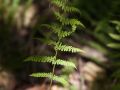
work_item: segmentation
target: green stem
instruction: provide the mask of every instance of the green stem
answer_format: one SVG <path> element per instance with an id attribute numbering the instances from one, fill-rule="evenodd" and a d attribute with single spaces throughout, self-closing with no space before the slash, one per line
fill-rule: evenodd
<path id="1" fill-rule="evenodd" d="M 52 78 L 53 80 L 55 70 L 56 64 L 54 64 L 52 73 L 53 73 L 50 83 L 50 89 L 48 90 L 51 90 L 53 81 Z"/>
<path id="2" fill-rule="evenodd" d="M 52 75 L 50 83 L 50 87 L 49 90 L 51 90 L 53 81 L 53 79 L 55 71 L 56 64 L 54 64 L 53 67 L 52 71 Z M 55 48 L 55 62 L 58 54 L 58 52 Z M 60 39 L 59 39 L 57 43 L 61 42 L 60 41 Z"/>

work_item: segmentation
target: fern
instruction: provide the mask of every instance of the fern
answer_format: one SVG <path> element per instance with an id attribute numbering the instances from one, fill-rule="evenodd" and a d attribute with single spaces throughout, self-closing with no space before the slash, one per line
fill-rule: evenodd
<path id="1" fill-rule="evenodd" d="M 55 75 L 52 74 L 54 73 L 34 73 L 29 76 L 36 77 L 46 77 L 53 80 L 60 82 L 61 84 L 66 86 L 67 84 L 68 86 L 68 83 L 64 78 L 59 76 L 59 77 Z"/>
<path id="2" fill-rule="evenodd" d="M 79 52 L 84 52 L 78 48 L 77 48 L 70 46 L 66 45 L 62 45 L 62 43 L 60 43 L 56 45 L 55 48 L 57 50 L 66 52 L 70 52 L 74 53 Z"/>
<path id="3" fill-rule="evenodd" d="M 109 33 L 109 36 L 114 39 L 120 41 L 120 35 L 111 33 Z"/>
<path id="4" fill-rule="evenodd" d="M 115 20 L 111 22 L 114 24 L 115 24 L 115 29 L 113 30 L 117 30 L 116 31 L 109 33 L 109 36 L 111 40 L 109 44 L 107 44 L 108 47 L 112 49 L 113 49 L 111 55 L 112 56 L 114 56 L 114 60 L 115 60 L 117 61 L 113 62 L 113 66 L 112 67 L 116 69 L 114 70 L 112 75 L 112 79 L 115 79 L 116 80 L 115 84 L 112 85 L 112 90 L 119 90 L 120 88 L 120 62 L 116 60 L 118 59 L 119 61 L 120 57 L 120 41 L 119 43 L 120 39 L 120 21 L 117 21 Z"/>
<path id="5" fill-rule="evenodd" d="M 73 26 L 74 25 L 78 25 L 82 27 L 85 27 L 79 20 L 75 19 L 72 18 L 72 19 L 66 17 L 62 15 L 58 12 L 54 12 L 55 17 L 56 15 L 57 20 L 59 20 L 62 24 L 63 25 L 69 25 Z"/>
<path id="6" fill-rule="evenodd" d="M 75 64 L 74 64 L 71 62 L 60 59 L 57 59 L 55 62 L 55 57 L 51 56 L 30 56 L 32 57 L 28 57 L 28 58 L 24 60 L 27 61 L 40 62 L 42 62 L 54 64 L 59 65 L 70 66 L 76 68 Z"/>
<path id="7" fill-rule="evenodd" d="M 66 1 L 60 0 L 52 0 L 52 4 L 54 4 L 61 8 L 64 12 L 68 12 L 70 13 L 73 12 L 71 13 L 76 12 L 80 13 L 79 9 L 75 8 L 76 7 L 69 6 L 64 2 Z"/>
<path id="8" fill-rule="evenodd" d="M 109 33 L 110 38 L 115 41 L 110 43 L 107 45 L 107 46 L 114 49 L 120 49 L 120 43 L 118 42 L 114 42 L 116 41 L 120 41 L 120 32 L 119 34 L 120 28 L 120 21 L 112 21 L 112 23 L 116 25 L 116 29 L 114 29 L 118 32 L 114 33 Z"/>
<path id="9" fill-rule="evenodd" d="M 54 6 L 55 5 L 63 11 L 62 13 L 57 11 L 53 11 L 54 14 L 56 18 L 56 22 L 55 22 L 51 24 L 44 24 L 40 26 L 45 27 L 51 30 L 51 32 L 55 34 L 56 36 L 54 40 L 53 40 L 50 38 L 49 37 L 46 41 L 48 45 L 52 45 L 54 50 L 55 50 L 55 54 L 52 56 L 31 56 L 25 59 L 25 61 L 31 61 L 36 62 L 49 63 L 53 65 L 52 72 L 47 73 L 41 72 L 43 73 L 34 73 L 29 76 L 38 77 L 45 77 L 50 79 L 50 90 L 51 90 L 51 88 L 53 81 L 54 80 L 60 83 L 64 86 L 65 86 L 69 84 L 65 79 L 63 76 L 59 76 L 55 75 L 55 71 L 56 65 L 63 65 L 61 66 L 76 68 L 75 64 L 74 63 L 67 60 L 59 59 L 58 56 L 58 52 L 68 52 L 75 53 L 84 52 L 84 51 L 78 48 L 76 48 L 72 46 L 66 45 L 62 43 L 62 39 L 63 39 L 68 36 L 69 36 L 74 32 L 75 32 L 77 27 L 79 26 L 84 27 L 84 25 L 78 20 L 74 18 L 68 18 L 66 14 L 66 17 L 65 14 L 76 12 L 79 12 L 79 10 L 74 7 L 71 7 L 73 6 L 67 4 L 68 2 L 68 0 L 51 0 L 51 4 Z M 66 30 L 66 26 L 68 28 L 69 26 L 69 30 Z"/>

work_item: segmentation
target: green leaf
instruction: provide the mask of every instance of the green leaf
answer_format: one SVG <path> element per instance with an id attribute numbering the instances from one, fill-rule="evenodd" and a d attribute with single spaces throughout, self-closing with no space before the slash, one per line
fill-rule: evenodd
<path id="1" fill-rule="evenodd" d="M 108 47 L 116 49 L 120 48 L 120 43 L 111 43 L 107 44 Z"/>
<path id="2" fill-rule="evenodd" d="M 53 64 L 67 66 L 76 68 L 75 64 L 69 61 L 67 61 L 60 59 L 56 59 L 55 57 L 51 56 L 31 56 L 26 59 L 24 60 L 27 61 L 40 62 L 50 63 Z"/>
<path id="3" fill-rule="evenodd" d="M 84 51 L 78 48 L 72 47 L 74 46 L 62 45 L 62 43 L 60 43 L 55 46 L 55 50 L 63 51 L 66 52 L 70 52 L 74 53 L 79 52 L 84 52 Z"/>
<path id="4" fill-rule="evenodd" d="M 58 65 L 60 65 L 72 67 L 76 68 L 75 64 L 72 62 L 59 59 L 58 59 L 54 62 Z"/>
<path id="5" fill-rule="evenodd" d="M 120 42 L 120 35 L 111 33 L 109 33 L 109 35 L 112 39 L 119 40 Z"/>
<path id="6" fill-rule="evenodd" d="M 60 83 L 64 86 L 68 86 L 68 82 L 61 76 L 62 77 L 58 76 L 55 76 L 54 74 L 53 80 L 54 80 Z"/>
<path id="7" fill-rule="evenodd" d="M 50 56 L 31 56 L 26 59 L 24 60 L 27 61 L 39 62 L 43 62 L 50 63 L 54 62 L 55 58 L 56 57 Z"/>
<path id="8" fill-rule="evenodd" d="M 45 27 L 46 27 L 51 30 L 55 33 L 59 33 L 61 31 L 62 27 L 58 26 L 60 25 L 54 24 L 49 25 L 51 24 L 43 24 L 40 26 Z"/>
<path id="9" fill-rule="evenodd" d="M 84 28 L 86 27 L 78 20 L 76 19 L 71 19 L 66 17 L 62 15 L 58 12 L 54 12 L 55 15 L 58 21 L 59 20 L 62 24 L 63 25 L 71 25 L 71 26 L 75 25 L 80 26 Z"/>
<path id="10" fill-rule="evenodd" d="M 75 25 L 72 26 L 72 30 L 70 31 L 64 31 L 66 30 L 63 31 L 61 26 L 60 26 L 56 24 L 50 24 L 52 25 L 46 24 L 41 25 L 48 28 L 58 35 L 58 37 L 62 38 L 66 37 L 70 35 L 75 31 L 77 26 Z M 74 23 L 74 22 L 73 21 L 73 23 Z"/>
<path id="11" fill-rule="evenodd" d="M 68 13 L 76 12 L 80 13 L 79 9 L 75 8 L 76 7 L 69 6 L 64 2 L 66 1 L 58 0 L 52 0 L 51 3 L 56 5 L 61 8 L 64 12 L 70 12 Z"/>
<path id="12" fill-rule="evenodd" d="M 36 77 L 45 77 L 56 81 L 60 83 L 65 86 L 68 85 L 68 82 L 62 77 L 54 75 L 51 73 L 34 73 L 29 76 Z"/>
<path id="13" fill-rule="evenodd" d="M 53 74 L 51 73 L 33 73 L 29 76 L 36 77 L 46 77 L 51 78 Z"/>

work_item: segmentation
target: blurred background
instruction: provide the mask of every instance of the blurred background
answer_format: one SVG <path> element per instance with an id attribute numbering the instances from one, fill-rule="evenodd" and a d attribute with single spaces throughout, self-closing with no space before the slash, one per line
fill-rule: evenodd
<path id="1" fill-rule="evenodd" d="M 77 18 L 84 24 L 86 28 L 81 30 L 79 28 L 70 38 L 66 38 L 65 41 L 66 42 L 85 51 L 85 54 L 65 54 L 61 53 L 60 56 L 63 57 L 72 57 L 72 61 L 77 65 L 77 70 L 70 69 L 69 71 L 64 68 L 57 66 L 56 71 L 59 75 L 63 71 L 68 74 L 66 76 L 71 85 L 69 88 L 59 86 L 55 81 L 52 87 L 52 90 L 110 90 L 120 90 L 120 10 L 119 12 L 120 6 L 120 0 L 69 0 L 69 2 L 72 2 L 73 6 L 76 7 L 80 10 L 80 15 L 72 15 Z M 44 78 L 33 78 L 28 75 L 34 72 L 52 71 L 52 66 L 48 64 L 28 62 L 24 62 L 24 59 L 29 56 L 36 55 L 50 55 L 54 52 L 50 47 L 43 42 L 44 38 L 46 38 L 50 33 L 43 30 L 40 27 L 41 24 L 53 21 L 55 18 L 50 10 L 54 9 L 50 7 L 50 0 L 0 0 L 0 90 L 47 90 L 48 85 L 50 81 Z M 39 40 L 34 38 L 39 38 Z"/>

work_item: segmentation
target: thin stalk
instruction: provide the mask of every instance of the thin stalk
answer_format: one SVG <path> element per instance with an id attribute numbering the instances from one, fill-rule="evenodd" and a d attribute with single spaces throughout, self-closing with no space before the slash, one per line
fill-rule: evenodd
<path id="1" fill-rule="evenodd" d="M 53 76 L 54 78 L 56 64 L 53 65 L 52 73 L 52 77 L 50 82 L 50 86 L 49 84 L 50 87 L 49 90 L 51 90 L 53 81 Z M 58 52 L 55 48 L 55 62 L 58 54 Z M 60 41 L 60 37 L 58 41 L 57 43 L 61 42 Z"/>
<path id="2" fill-rule="evenodd" d="M 53 81 L 53 79 L 55 71 L 56 64 L 53 65 L 52 73 L 52 77 L 50 82 L 50 86 L 49 90 L 51 90 Z M 55 61 L 57 56 L 58 51 L 56 51 L 55 57 Z"/>

